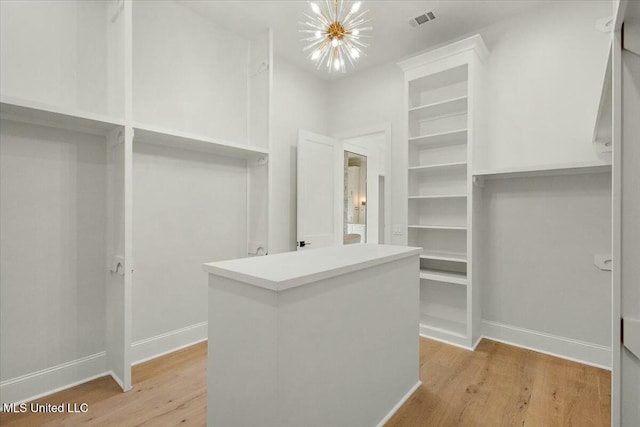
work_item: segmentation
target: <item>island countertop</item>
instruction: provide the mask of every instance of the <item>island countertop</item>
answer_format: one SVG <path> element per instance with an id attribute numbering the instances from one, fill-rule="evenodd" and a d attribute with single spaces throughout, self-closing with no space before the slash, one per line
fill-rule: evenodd
<path id="1" fill-rule="evenodd" d="M 281 291 L 321 280 L 356 271 L 369 267 L 420 254 L 423 248 L 401 246 L 370 244 L 349 245 L 328 247 L 257 257 L 239 259 L 209 263 L 204 264 L 204 271 L 211 274 L 243 282 L 274 291 Z"/>

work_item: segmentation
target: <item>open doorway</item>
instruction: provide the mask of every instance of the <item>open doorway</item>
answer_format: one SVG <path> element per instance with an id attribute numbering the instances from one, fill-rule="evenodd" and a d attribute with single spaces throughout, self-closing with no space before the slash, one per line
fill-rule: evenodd
<path id="1" fill-rule="evenodd" d="M 367 157 L 361 154 L 351 152 L 344 150 L 345 171 L 343 229 L 344 235 L 344 244 L 367 243 Z"/>
<path id="2" fill-rule="evenodd" d="M 391 182 L 389 181 L 390 161 L 391 128 L 390 124 L 381 124 L 339 133 L 337 136 L 343 144 L 346 158 L 347 152 L 365 155 L 367 166 L 366 172 L 368 192 L 364 207 L 360 201 L 359 210 L 366 212 L 366 226 L 365 233 L 367 237 L 361 242 L 372 243 L 391 243 L 390 229 L 387 225 L 390 221 L 391 209 L 390 202 L 391 198 L 389 192 L 391 188 Z M 345 234 L 354 234 L 349 232 L 349 221 L 344 219 Z M 345 188 L 348 180 L 347 172 L 345 172 Z M 345 197 L 345 210 L 348 205 L 347 197 Z M 357 225 L 352 225 L 351 229 L 358 229 Z M 352 164 L 358 160 L 351 160 Z"/>

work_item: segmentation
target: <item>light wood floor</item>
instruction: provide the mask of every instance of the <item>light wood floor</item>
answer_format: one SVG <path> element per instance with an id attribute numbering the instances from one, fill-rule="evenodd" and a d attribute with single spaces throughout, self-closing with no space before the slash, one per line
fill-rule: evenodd
<path id="1" fill-rule="evenodd" d="M 423 384 L 391 419 L 387 426 L 478 426 L 495 427 L 499 426 L 568 427 L 608 426 L 610 414 L 610 372 L 603 370 L 486 340 L 482 341 L 474 353 L 429 340 L 421 339 L 420 358 L 420 373 Z M 206 342 L 134 367 L 133 372 L 134 389 L 127 393 L 120 392 L 118 386 L 108 376 L 38 400 L 41 403 L 89 403 L 89 412 L 85 414 L 0 414 L 0 426 L 63 426 L 78 425 L 101 426 L 166 426 L 187 425 L 204 426 L 206 422 Z"/>

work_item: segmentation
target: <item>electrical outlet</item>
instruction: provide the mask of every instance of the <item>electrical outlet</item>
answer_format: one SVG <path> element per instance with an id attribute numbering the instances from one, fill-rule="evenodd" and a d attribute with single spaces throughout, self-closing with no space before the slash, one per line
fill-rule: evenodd
<path id="1" fill-rule="evenodd" d="M 404 228 L 402 224 L 395 224 L 393 225 L 392 234 L 398 236 L 404 235 L 403 234 L 403 228 Z"/>

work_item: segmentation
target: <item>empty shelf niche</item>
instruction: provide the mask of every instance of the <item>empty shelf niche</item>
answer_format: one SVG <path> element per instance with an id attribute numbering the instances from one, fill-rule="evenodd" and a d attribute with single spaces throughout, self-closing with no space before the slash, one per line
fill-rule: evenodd
<path id="1" fill-rule="evenodd" d="M 466 245 L 467 237 L 467 233 L 463 230 L 429 229 L 415 229 L 409 228 L 408 238 L 409 246 L 423 247 L 423 252 L 421 255 L 421 259 L 439 260 L 462 263 L 466 263 L 467 257 L 467 250 Z"/>
<path id="2" fill-rule="evenodd" d="M 467 227 L 467 205 L 466 198 L 432 198 L 430 199 L 410 199 L 409 204 L 409 223 L 410 227 L 418 228 L 419 226 L 434 227 L 438 226 L 455 228 L 458 229 Z"/>
<path id="3" fill-rule="evenodd" d="M 461 168 L 467 161 L 466 131 L 455 133 L 455 137 L 449 137 L 440 143 L 426 143 L 422 140 L 409 140 L 408 148 L 409 150 L 409 167 L 412 168 L 430 166 L 437 168 L 455 168 L 457 164 Z"/>
<path id="4" fill-rule="evenodd" d="M 450 335 L 464 339 L 467 335 L 467 312 L 466 308 L 467 290 L 465 286 L 451 286 L 450 284 L 427 280 L 421 280 L 420 289 L 420 331 L 423 335 L 439 337 L 443 334 Z"/>
<path id="5" fill-rule="evenodd" d="M 408 82 L 409 84 L 409 137 L 414 138 L 434 134 L 445 133 L 456 130 L 465 129 L 467 124 L 468 95 L 468 85 L 467 66 L 465 65 Z"/>
<path id="6" fill-rule="evenodd" d="M 467 178 L 466 167 L 455 167 L 453 168 L 439 168 L 424 170 L 413 172 L 409 172 L 408 188 L 410 196 L 445 195 L 453 195 L 466 194 L 467 188 Z"/>
<path id="7" fill-rule="evenodd" d="M 466 144 L 468 133 L 466 128 L 462 127 L 441 132 L 431 133 L 410 137 L 408 142 L 415 147 L 428 148 L 461 144 Z"/>
<path id="8" fill-rule="evenodd" d="M 420 263 L 420 276 L 421 280 L 426 280 L 465 286 L 468 284 L 466 263 L 439 260 L 437 259 L 421 258 Z"/>
<path id="9" fill-rule="evenodd" d="M 409 103 L 408 108 L 411 110 L 444 102 L 454 99 L 466 97 L 468 93 L 467 84 L 468 80 L 467 65 L 457 67 L 416 79 L 409 82 Z"/>

